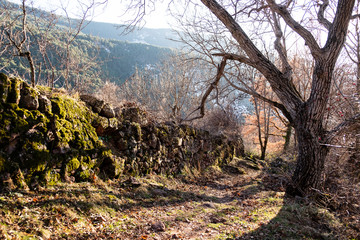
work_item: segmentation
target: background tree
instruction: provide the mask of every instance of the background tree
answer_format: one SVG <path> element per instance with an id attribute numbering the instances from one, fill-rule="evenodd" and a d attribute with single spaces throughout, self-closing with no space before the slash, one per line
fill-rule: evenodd
<path id="1" fill-rule="evenodd" d="M 144 106 L 156 116 L 161 119 L 166 120 L 172 120 L 176 122 L 181 122 L 193 107 L 199 100 L 199 93 L 201 86 L 201 79 L 206 78 L 206 73 L 198 61 L 190 60 L 183 56 L 175 53 L 169 57 L 160 64 L 156 66 L 149 66 L 149 68 L 142 71 L 137 68 L 133 76 L 120 87 L 121 91 L 119 90 L 120 98 L 124 100 L 137 102 Z"/>
<path id="2" fill-rule="evenodd" d="M 22 75 L 24 78 L 29 68 L 31 81 L 33 86 L 38 83 L 46 84 L 52 88 L 58 80 L 62 80 L 64 88 L 69 88 L 69 78 L 71 75 L 72 81 L 72 86 L 76 85 L 78 90 L 85 86 L 80 83 L 87 79 L 88 72 L 95 72 L 89 70 L 98 67 L 94 61 L 96 57 L 96 48 L 95 43 L 91 43 L 91 53 L 89 56 L 89 49 L 85 49 L 89 44 L 82 45 L 76 40 L 87 23 L 86 19 L 89 19 L 91 11 L 98 4 L 94 1 L 84 2 L 78 1 L 81 8 L 77 20 L 70 17 L 66 6 L 62 6 L 62 10 L 64 17 L 37 9 L 26 0 L 23 0 L 19 10 L 18 5 L 5 1 L 1 1 L 0 6 L 2 10 L 1 19 L 1 52 L 3 68 L 17 75 Z M 14 58 L 18 56 L 25 57 L 29 66 L 17 73 L 15 71 L 22 65 L 22 61 Z M 79 79 L 80 72 L 82 81 Z M 92 79 L 97 79 L 91 75 Z"/>
<path id="3" fill-rule="evenodd" d="M 218 83 L 223 75 L 228 62 L 234 61 L 255 68 L 265 77 L 279 101 L 275 102 L 254 91 L 250 91 L 253 96 L 260 97 L 279 109 L 295 129 L 298 145 L 297 165 L 292 179 L 292 183 L 287 189 L 287 194 L 304 196 L 311 193 L 313 189 L 321 188 L 325 160 L 329 150 L 327 145 L 338 134 L 343 130 L 358 121 L 359 116 L 347 120 L 332 129 L 326 129 L 323 122 L 329 100 L 331 86 L 333 82 L 333 74 L 337 60 L 344 45 L 355 2 L 354 0 L 342 0 L 330 2 L 336 7 L 333 17 L 329 17 L 327 12 L 329 1 L 312 1 L 301 3 L 294 1 L 284 1 L 280 4 L 273 0 L 244 2 L 240 1 L 226 1 L 202 0 L 200 1 L 213 15 L 206 15 L 203 10 L 197 11 L 200 6 L 195 3 L 189 14 L 195 15 L 194 23 L 202 26 L 197 28 L 195 32 L 203 31 L 204 39 L 215 35 L 227 37 L 237 48 L 223 48 L 218 45 L 208 45 L 212 54 L 221 57 L 216 77 Z M 287 56 L 288 49 L 282 40 L 284 29 L 289 29 L 293 35 L 303 42 L 310 52 L 314 62 L 314 69 L 311 75 L 310 92 L 308 99 L 303 98 L 293 81 L 293 74 L 296 70 L 290 66 Z M 264 46 L 259 44 L 255 35 L 249 35 L 245 32 L 259 33 L 267 28 L 270 20 L 273 27 L 272 33 L 266 30 L 266 34 L 274 39 L 274 48 L 280 60 L 280 64 L 271 61 L 264 53 Z M 210 86 L 209 90 L 205 94 L 205 98 L 211 91 L 215 88 Z M 322 30 L 323 34 L 318 38 L 318 29 Z M 267 21 L 257 21 L 265 16 Z M 317 16 L 317 22 L 313 21 L 313 16 Z M 258 35 L 264 39 L 264 34 Z M 285 41 L 294 41 L 292 38 Z M 322 39 L 326 39 L 324 44 Z"/>
<path id="4" fill-rule="evenodd" d="M 15 16 L 15 18 L 11 18 L 9 17 L 5 19 L 9 21 L 4 23 L 3 22 L 4 27 L 2 31 L 7 37 L 7 43 L 5 43 L 5 47 L 3 51 L 10 47 L 10 45 L 14 56 L 23 57 L 27 59 L 30 69 L 31 83 L 34 88 L 36 82 L 35 75 L 35 67 L 33 58 L 30 50 L 30 46 L 31 42 L 28 35 L 29 33 L 28 27 L 27 16 L 26 0 L 22 0 L 21 7 L 21 15 Z M 21 21 L 20 25 L 16 26 L 18 18 Z M 1 4 L 6 4 L 5 2 Z"/>

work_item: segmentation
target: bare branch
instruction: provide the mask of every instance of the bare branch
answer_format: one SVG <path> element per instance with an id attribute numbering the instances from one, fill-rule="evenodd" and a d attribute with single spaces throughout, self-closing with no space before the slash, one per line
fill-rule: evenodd
<path id="1" fill-rule="evenodd" d="M 323 25 L 327 30 L 330 30 L 331 26 L 332 28 L 332 23 L 326 19 L 324 15 L 325 13 L 325 11 L 329 4 L 329 0 L 323 0 L 323 4 L 321 4 L 318 12 L 318 19 L 319 23 Z"/>
<path id="2" fill-rule="evenodd" d="M 228 53 L 216 53 L 211 55 L 216 56 L 221 56 L 227 59 L 231 60 L 235 60 L 253 67 L 255 66 L 255 63 L 253 62 L 248 58 L 244 56 L 236 54 Z"/>
<path id="3" fill-rule="evenodd" d="M 312 54 L 315 58 L 319 58 L 321 55 L 321 51 L 320 47 L 314 37 L 309 31 L 296 21 L 294 19 L 289 12 L 286 7 L 287 6 L 283 6 L 276 4 L 274 0 L 266 0 L 272 10 L 279 14 L 287 24 L 290 27 L 297 33 L 305 40 L 305 44 L 309 47 Z"/>
<path id="4" fill-rule="evenodd" d="M 358 131 L 358 130 L 360 127 L 360 114 L 357 114 L 351 118 L 344 121 L 338 125 L 332 130 L 328 132 L 327 137 L 324 142 L 325 143 L 330 143 L 335 137 L 339 135 L 345 131 L 349 131 L 353 130 Z"/>
<path id="5" fill-rule="evenodd" d="M 287 57 L 287 53 L 284 45 L 281 44 L 281 40 L 283 37 L 283 33 L 280 26 L 280 23 L 277 16 L 275 12 L 272 12 L 273 22 L 273 28 L 276 38 L 275 43 L 274 41 L 275 48 L 277 51 L 279 55 L 281 63 L 282 63 L 282 70 L 286 77 L 290 79 L 290 78 L 292 74 L 292 68 L 289 63 Z"/>
<path id="6" fill-rule="evenodd" d="M 267 98 L 257 92 L 253 89 L 249 89 L 243 88 L 234 84 L 228 79 L 225 76 L 225 78 L 229 83 L 231 86 L 241 91 L 265 102 L 279 109 L 289 121 L 291 123 L 293 122 L 292 118 L 289 112 L 288 112 L 283 104 L 277 102 Z"/>
<path id="7" fill-rule="evenodd" d="M 352 19 L 360 18 L 360 14 L 357 14 L 353 15 L 350 17 L 350 19 L 354 20 Z"/>
<path id="8" fill-rule="evenodd" d="M 198 119 L 203 118 L 205 114 L 205 104 L 207 100 L 207 99 L 213 90 L 216 89 L 217 86 L 223 74 L 226 64 L 227 59 L 224 56 L 219 66 L 218 67 L 217 74 L 214 81 L 211 84 L 207 90 L 204 94 L 201 100 L 200 106 L 191 113 L 190 114 L 188 117 L 195 112 L 195 111 L 200 110 L 200 115 L 197 116 L 190 119 L 185 119 L 182 121 L 192 121 Z"/>

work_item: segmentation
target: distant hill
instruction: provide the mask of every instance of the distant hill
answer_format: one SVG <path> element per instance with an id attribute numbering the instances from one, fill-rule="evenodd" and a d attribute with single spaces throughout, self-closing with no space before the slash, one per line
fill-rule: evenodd
<path id="1" fill-rule="evenodd" d="M 93 59 L 96 63 L 94 67 L 88 68 L 84 71 L 78 71 L 75 73 L 70 73 L 71 77 L 71 84 L 75 84 L 75 81 L 82 81 L 81 79 L 91 79 L 89 84 L 93 84 L 93 88 L 100 85 L 102 81 L 108 80 L 116 83 L 121 84 L 133 74 L 136 67 L 140 69 L 147 67 L 154 66 L 173 51 L 169 48 L 175 46 L 167 37 L 173 36 L 171 30 L 165 29 L 153 30 L 155 29 L 143 29 L 124 36 L 120 36 L 121 30 L 117 30 L 113 24 L 93 22 L 89 24 L 78 36 L 72 45 L 73 56 L 78 59 L 79 66 L 86 64 L 86 60 Z M 60 87 L 63 85 L 63 67 L 61 61 L 62 55 L 55 56 L 54 52 L 59 52 L 64 51 L 64 29 L 65 21 L 61 18 L 51 32 L 50 43 L 47 50 L 53 65 L 55 67 L 58 81 L 55 86 Z M 28 64 L 24 58 L 16 57 L 12 57 L 12 53 L 0 55 L 1 71 L 9 74 L 16 73 L 25 79 L 29 79 L 29 69 Z M 35 39 L 40 39 L 42 32 L 32 31 L 31 40 L 32 43 L 30 49 L 37 67 L 41 64 L 42 68 L 41 74 L 38 79 L 45 79 L 49 77 L 49 70 L 45 70 L 46 63 L 40 53 L 39 47 L 36 46 Z M 15 16 L 21 14 L 19 6 L 11 3 L 10 5 Z M 45 20 L 48 13 L 41 10 L 35 10 L 34 14 L 38 17 L 43 15 Z M 34 18 L 32 14 L 28 14 L 28 24 L 33 24 Z M 0 0 L 0 9 L 6 4 L 10 4 L 5 0 Z M 6 43 L 0 41 L 0 47 L 3 48 Z M 3 39 L 7 39 L 3 31 L 4 36 L 0 36 Z"/>
<path id="2" fill-rule="evenodd" d="M 122 34 L 123 30 L 115 25 L 116 24 L 97 22 L 91 22 L 83 29 L 83 33 L 92 35 L 107 39 L 111 39 L 130 42 L 133 43 L 139 43 L 169 48 L 180 48 L 181 44 L 173 40 L 178 38 L 176 33 L 170 29 L 151 29 L 147 28 L 137 29 L 127 34 Z"/>
<path id="3" fill-rule="evenodd" d="M 140 68 L 140 69 L 153 66 L 166 58 L 166 56 L 172 53 L 172 50 L 168 48 L 164 48 L 138 43 L 130 43 L 122 41 L 114 40 L 110 40 L 102 38 L 95 37 L 95 38 L 88 35 L 84 35 L 80 38 L 91 39 L 97 39 L 96 45 L 99 47 L 98 60 L 102 67 L 104 73 L 104 77 L 109 80 L 114 82 L 121 83 L 128 78 L 133 74 L 136 67 Z"/>

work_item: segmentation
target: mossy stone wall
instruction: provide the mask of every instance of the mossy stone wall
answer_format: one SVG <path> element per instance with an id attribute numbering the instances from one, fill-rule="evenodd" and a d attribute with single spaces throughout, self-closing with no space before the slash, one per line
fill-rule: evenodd
<path id="1" fill-rule="evenodd" d="M 5 189 L 20 188 L 36 188 L 41 185 L 54 184 L 59 181 L 88 181 L 94 179 L 95 175 L 105 178 L 118 178 L 121 174 L 142 175 L 153 173 L 171 175 L 181 174 L 186 169 L 204 170 L 210 166 L 227 164 L 236 156 L 243 155 L 244 150 L 241 137 L 234 141 L 229 140 L 226 136 L 214 136 L 207 132 L 184 125 L 157 123 L 147 119 L 147 113 L 140 108 L 133 106 L 113 110 L 109 104 L 92 97 L 83 97 L 84 102 L 79 99 L 75 99 L 65 94 L 58 94 L 45 87 L 34 89 L 19 78 L 8 78 L 5 74 L 0 74 L 0 187 Z M 94 106 L 106 106 L 106 109 L 98 109 L 94 110 Z"/>

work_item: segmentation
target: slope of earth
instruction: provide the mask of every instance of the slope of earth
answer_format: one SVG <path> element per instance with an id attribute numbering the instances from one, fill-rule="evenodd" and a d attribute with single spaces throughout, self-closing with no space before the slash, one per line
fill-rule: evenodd
<path id="1" fill-rule="evenodd" d="M 105 182 L 96 179 L 91 183 L 62 183 L 36 191 L 18 191 L 0 195 L 0 239 L 6 239 L 171 239 L 326 239 L 355 239 L 359 237 L 330 212 L 305 199 L 285 199 L 282 183 L 287 178 L 271 174 L 266 170 L 257 170 L 246 168 L 246 173 L 231 173 L 220 169 L 214 168 L 202 175 L 185 175 L 179 178 L 167 178 L 163 176 L 152 175 L 142 178 L 128 178 Z"/>

